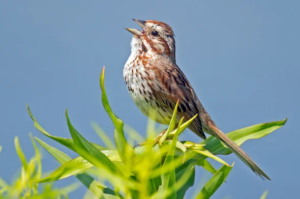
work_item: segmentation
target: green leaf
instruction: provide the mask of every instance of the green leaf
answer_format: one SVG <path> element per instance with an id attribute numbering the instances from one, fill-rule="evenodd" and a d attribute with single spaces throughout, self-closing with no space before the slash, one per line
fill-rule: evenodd
<path id="1" fill-rule="evenodd" d="M 87 188 L 99 198 L 103 195 L 106 197 L 104 198 L 109 198 L 109 196 L 111 196 L 115 199 L 119 198 L 120 197 L 116 197 L 116 195 L 113 190 L 112 190 L 104 185 L 96 181 L 93 177 L 86 173 L 82 173 L 77 175 L 76 174 L 76 178 L 80 180 Z M 37 138 L 35 138 L 43 148 L 49 152 L 56 160 L 62 164 L 63 164 L 71 160 L 71 158 L 67 155 L 59 150 L 47 144 L 41 140 Z"/>
<path id="2" fill-rule="evenodd" d="M 177 141 L 176 144 L 176 149 L 178 149 L 184 153 L 188 150 L 187 149 L 184 144 L 180 143 L 182 142 Z M 164 144 L 168 145 L 172 144 L 172 140 L 167 140 L 163 142 Z"/>
<path id="3" fill-rule="evenodd" d="M 69 130 L 73 139 L 75 148 L 78 154 L 87 160 L 95 166 L 99 168 L 104 168 L 108 171 L 115 174 L 116 175 L 122 175 L 121 171 L 120 171 L 108 157 L 95 147 L 86 140 L 72 125 L 69 119 L 68 114 L 66 109 L 66 117 Z"/>
<path id="4" fill-rule="evenodd" d="M 41 155 L 39 149 L 38 149 L 34 139 L 30 133 L 30 137 L 34 147 L 36 160 L 38 169 L 37 172 L 36 179 L 40 179 L 40 178 L 42 174 L 42 170 Z"/>
<path id="5" fill-rule="evenodd" d="M 151 195 L 155 194 L 161 185 L 162 183 L 161 176 L 157 176 L 159 177 L 150 178 L 148 182 L 148 185 L 149 195 Z"/>
<path id="6" fill-rule="evenodd" d="M 178 136 L 181 130 L 181 127 L 180 129 L 183 119 L 182 117 L 178 125 L 179 127 L 173 139 L 168 153 L 164 163 L 162 167 L 166 167 L 166 165 L 173 167 L 169 172 L 163 174 L 162 177 L 162 183 L 161 190 L 163 193 L 164 198 L 176 199 L 176 179 L 174 163 L 174 156 L 176 147 L 177 139 L 178 141 Z"/>
<path id="7" fill-rule="evenodd" d="M 0 179 L 0 189 L 1 189 L 8 186 L 6 182 L 1 178 Z"/>
<path id="8" fill-rule="evenodd" d="M 133 139 L 133 140 L 138 142 L 139 143 L 143 142 L 146 139 L 141 135 L 133 128 L 127 124 L 124 124 L 124 129 L 125 133 L 127 133 L 129 137 Z"/>
<path id="9" fill-rule="evenodd" d="M 185 195 L 187 190 L 194 185 L 195 175 L 195 162 L 197 162 L 193 160 L 189 160 L 177 168 L 176 169 L 175 174 L 176 172 L 176 191 L 177 199 L 183 199 Z"/>
<path id="10" fill-rule="evenodd" d="M 222 164 L 229 166 L 225 161 L 211 153 L 211 152 L 203 148 L 200 148 L 196 149 L 192 149 L 190 150 L 194 152 L 210 158 L 219 162 Z"/>
<path id="11" fill-rule="evenodd" d="M 75 147 L 74 149 L 74 144 L 72 139 L 57 137 L 58 136 L 53 136 L 47 132 L 47 131 L 43 129 L 33 116 L 27 103 L 27 110 L 31 118 L 34 122 L 34 124 L 35 128 L 41 132 L 41 133 L 50 138 L 63 145 L 72 150 L 76 152 Z M 104 147 L 94 143 L 91 143 L 93 146 L 100 150 L 105 150 L 108 149 Z"/>
<path id="12" fill-rule="evenodd" d="M 92 122 L 94 123 L 91 123 L 92 127 L 96 133 L 97 133 L 100 138 L 105 144 L 109 149 L 115 149 L 115 147 L 111 140 L 110 139 L 100 127 L 101 126 L 98 126 L 96 122 Z"/>
<path id="13" fill-rule="evenodd" d="M 205 159 L 201 160 L 201 158 L 198 162 L 197 160 L 197 165 L 200 166 L 201 166 L 208 171 L 213 174 L 214 174 L 218 171 Z"/>
<path id="14" fill-rule="evenodd" d="M 118 118 L 112 111 L 108 101 L 104 84 L 104 80 L 105 68 L 104 66 L 100 77 L 100 85 L 102 92 L 102 103 L 103 105 L 105 110 L 111 119 L 115 127 L 114 135 L 115 141 L 116 146 L 120 157 L 125 165 L 127 165 L 131 166 L 132 163 L 128 161 L 131 160 L 134 154 L 134 150 L 133 149 L 128 143 L 126 139 L 124 134 L 123 127 L 124 126 L 123 121 Z"/>
<path id="15" fill-rule="evenodd" d="M 113 190 L 102 184 L 98 182 L 91 176 L 86 173 L 84 173 L 76 175 L 76 179 L 77 177 L 90 191 L 94 193 L 94 195 L 98 197 L 98 198 L 109 199 L 118 199 L 123 198 L 118 196 L 117 195 L 114 190 Z"/>
<path id="16" fill-rule="evenodd" d="M 23 167 L 24 167 L 24 168 L 26 171 L 28 166 L 27 161 L 21 148 L 18 137 L 15 137 L 15 141 L 14 139 L 16 151 L 19 157 Z"/>
<path id="17" fill-rule="evenodd" d="M 51 146 L 40 139 L 36 137 L 34 137 L 42 147 L 52 155 L 58 162 L 62 164 L 67 162 L 71 160 L 71 159 L 68 155 L 57 149 Z"/>
<path id="18" fill-rule="evenodd" d="M 185 123 L 180 126 L 180 131 L 178 136 L 187 128 L 198 115 L 197 114 L 189 120 L 185 122 Z M 177 133 L 178 129 L 177 129 L 173 130 L 173 131 L 169 133 L 168 138 L 172 138 L 174 135 L 175 134 Z"/>
<path id="19" fill-rule="evenodd" d="M 197 196 L 196 199 L 209 199 L 221 185 L 225 180 L 230 172 L 233 166 L 234 165 L 230 166 L 223 165 L 213 176 L 205 185 Z"/>
<path id="20" fill-rule="evenodd" d="M 261 199 L 266 199 L 268 194 L 268 193 L 267 189 L 260 198 Z"/>
<path id="21" fill-rule="evenodd" d="M 171 120 L 169 126 L 167 130 L 159 140 L 159 145 L 163 145 L 162 144 L 166 139 L 170 132 L 172 132 L 175 127 L 176 123 L 176 117 L 177 119 L 176 113 L 177 115 L 177 110 L 179 102 L 179 100 L 177 100 L 177 102 L 175 106 Z"/>
<path id="22" fill-rule="evenodd" d="M 61 165 L 61 166 L 48 176 L 38 181 L 41 183 L 55 181 L 69 177 L 75 175 L 84 171 L 94 166 L 89 162 L 80 156 L 78 157 L 73 159 Z"/>
<path id="23" fill-rule="evenodd" d="M 239 146 L 246 141 L 252 139 L 258 139 L 263 137 L 267 135 L 280 128 L 286 123 L 287 119 L 284 120 L 266 123 L 259 124 L 244 128 L 228 133 L 227 136 Z M 205 148 L 215 155 L 218 154 L 222 154 L 226 155 L 231 153 L 231 150 L 224 146 L 221 142 L 221 141 L 216 138 L 212 136 L 211 135 L 208 139 L 202 142 L 201 143 L 205 144 Z"/>
<path id="24" fill-rule="evenodd" d="M 184 153 L 188 150 L 187 149 L 184 144 L 180 143 L 182 142 L 177 141 L 176 144 L 176 148 L 179 149 Z"/>

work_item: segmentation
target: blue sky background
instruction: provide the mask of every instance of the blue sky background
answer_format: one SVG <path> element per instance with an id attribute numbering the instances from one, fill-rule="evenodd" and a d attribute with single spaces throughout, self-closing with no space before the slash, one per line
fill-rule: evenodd
<path id="1" fill-rule="evenodd" d="M 71 121 L 87 139 L 102 143 L 90 126 L 90 121 L 96 121 L 112 138 L 113 126 L 101 105 L 98 81 L 102 66 L 106 64 L 106 87 L 111 106 L 117 115 L 140 132 L 144 132 L 148 120 L 136 107 L 128 94 L 122 75 L 123 67 L 130 53 L 131 34 L 123 28 L 139 26 L 130 19 L 153 19 L 166 22 L 172 26 L 176 34 L 177 50 L 177 63 L 189 79 L 202 102 L 219 127 L 225 132 L 255 124 L 288 118 L 287 125 L 263 139 L 246 142 L 242 147 L 264 170 L 271 177 L 272 181 L 263 181 L 255 175 L 234 155 L 223 157 L 228 162 L 236 162 L 227 182 L 216 193 L 213 198 L 241 198 L 248 199 L 259 198 L 265 190 L 269 190 L 269 198 L 295 198 L 299 190 L 299 151 L 300 73 L 300 38 L 299 13 L 300 1 L 259 0 L 245 1 L 236 0 L 218 1 L 133 1 L 113 2 L 92 0 L 88 1 L 34 1 L 1 1 L 0 6 L 0 133 L 0 143 L 3 147 L 0 157 L 0 176 L 9 182 L 20 165 L 14 146 L 14 137 L 19 136 L 21 144 L 28 158 L 32 156 L 34 151 L 28 135 L 29 132 L 56 147 L 75 157 L 73 153 L 45 137 L 35 130 L 26 110 L 26 102 L 30 105 L 32 112 L 42 126 L 51 134 L 70 138 L 63 111 L 68 108 Z M 48 171 L 58 167 L 57 161 L 44 151 L 43 170 Z M 179 139 L 202 141 L 197 136 L 188 131 Z M 70 198 L 82 198 L 87 188 L 81 187 Z M 76 180 L 72 178 L 60 181 L 57 185 L 65 185 Z M 202 170 L 197 169 L 196 184 L 203 175 Z M 187 199 L 191 196 L 194 190 L 190 190 Z"/>

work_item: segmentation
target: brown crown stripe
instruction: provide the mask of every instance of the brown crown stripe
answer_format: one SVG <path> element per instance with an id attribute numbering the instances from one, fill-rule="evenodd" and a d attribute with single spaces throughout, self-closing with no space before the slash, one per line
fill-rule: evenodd
<path id="1" fill-rule="evenodd" d="M 169 35 L 174 36 L 174 33 L 171 27 L 167 24 L 166 23 L 153 20 L 147 20 L 146 23 L 151 23 L 155 24 L 164 28 Z"/>

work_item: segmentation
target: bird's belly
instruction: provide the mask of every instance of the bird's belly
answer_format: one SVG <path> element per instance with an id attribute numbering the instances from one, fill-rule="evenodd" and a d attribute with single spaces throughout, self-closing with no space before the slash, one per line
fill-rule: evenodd
<path id="1" fill-rule="evenodd" d="M 139 92 L 130 92 L 130 95 L 134 102 L 143 114 L 150 118 L 151 119 L 161 124 L 169 124 L 171 117 L 171 115 L 163 110 L 157 107 L 155 103 L 155 101 L 150 101 L 148 96 L 141 95 Z M 146 97 L 147 101 L 145 99 Z"/>
<path id="2" fill-rule="evenodd" d="M 130 92 L 130 94 L 134 102 L 143 114 L 155 121 L 162 124 L 169 124 L 171 116 L 170 114 L 161 109 L 157 107 L 155 101 L 150 101 L 148 96 L 141 95 L 139 92 Z M 146 97 L 147 101 L 145 99 Z"/>
<path id="3" fill-rule="evenodd" d="M 172 115 L 159 107 L 158 107 L 154 98 L 152 89 L 149 86 L 147 78 L 143 77 L 143 66 L 135 66 L 133 70 L 132 69 L 132 68 L 127 65 L 128 66 L 124 68 L 124 78 L 129 92 L 134 102 L 143 114 L 144 114 L 153 120 L 159 123 L 164 124 L 169 124 Z M 135 72 L 136 70 L 140 72 Z"/>

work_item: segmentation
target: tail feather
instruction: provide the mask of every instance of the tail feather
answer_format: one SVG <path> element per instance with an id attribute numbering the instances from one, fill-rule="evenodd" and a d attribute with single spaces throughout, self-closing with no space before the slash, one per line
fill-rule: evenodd
<path id="1" fill-rule="evenodd" d="M 219 139 L 237 155 L 247 166 L 251 168 L 251 170 L 262 178 L 264 179 L 265 178 L 269 180 L 271 180 L 267 175 L 251 158 L 234 142 L 228 138 L 226 134 L 225 134 L 215 126 L 214 125 L 210 125 L 209 127 L 212 132 L 211 132 L 215 137 Z"/>

